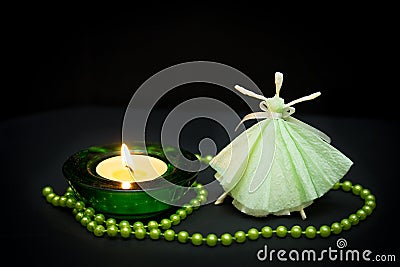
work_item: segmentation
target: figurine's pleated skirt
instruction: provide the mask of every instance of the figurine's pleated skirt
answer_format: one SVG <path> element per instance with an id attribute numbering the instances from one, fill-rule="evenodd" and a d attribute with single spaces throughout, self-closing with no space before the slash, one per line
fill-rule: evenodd
<path id="1" fill-rule="evenodd" d="M 255 216 L 266 216 L 270 214 L 280 215 L 287 214 L 292 211 L 298 211 L 308 206 L 316 199 L 322 196 L 347 173 L 353 163 L 341 152 L 312 132 L 295 124 L 279 119 L 268 119 L 257 123 L 240 135 L 217 155 L 209 164 L 217 171 L 216 176 L 222 186 L 233 198 L 233 204 L 244 213 Z"/>

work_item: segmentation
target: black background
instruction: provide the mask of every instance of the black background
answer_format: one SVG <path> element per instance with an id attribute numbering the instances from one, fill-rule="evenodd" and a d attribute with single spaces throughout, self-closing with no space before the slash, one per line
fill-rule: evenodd
<path id="1" fill-rule="evenodd" d="M 106 265 L 115 264 L 151 266 L 162 264 L 196 266 L 211 265 L 265 265 L 270 263 L 256 261 L 255 254 L 267 241 L 248 242 L 242 246 L 210 248 L 159 241 L 113 240 L 95 237 L 74 221 L 70 213 L 48 205 L 40 195 L 41 186 L 52 185 L 59 194 L 66 188 L 60 171 L 62 164 L 69 155 L 88 146 L 120 141 L 120 128 L 124 110 L 135 91 L 146 79 L 165 68 L 182 62 L 202 60 L 223 63 L 242 71 L 256 83 L 266 96 L 274 94 L 274 72 L 279 71 L 285 75 L 281 96 L 289 101 L 316 91 L 323 92 L 317 100 L 296 106 L 298 117 L 325 131 L 332 137 L 333 144 L 354 160 L 355 164 L 347 178 L 370 188 L 377 195 L 378 207 L 374 214 L 359 226 L 342 235 L 353 249 L 370 249 L 377 253 L 398 254 L 398 228 L 395 216 L 397 207 L 398 175 L 396 170 L 398 145 L 395 101 L 396 83 L 384 87 L 391 65 L 381 61 L 388 58 L 389 38 L 392 34 L 391 7 L 380 5 L 325 3 L 318 5 L 292 4 L 278 7 L 268 4 L 200 2 L 177 4 L 151 2 L 144 4 L 132 3 L 126 6 L 60 4 L 56 5 L 21 5 L 3 9 L 3 64 L 6 70 L 2 88 L 1 123 L 5 153 L 2 158 L 6 191 L 1 195 L 5 210 L 2 225 L 5 250 L 3 256 L 18 262 L 45 263 L 61 265 L 84 264 Z M 232 231 L 265 225 L 265 220 L 251 219 L 237 212 L 228 201 L 220 209 L 210 206 L 205 207 L 177 228 L 205 232 Z M 312 221 L 303 222 L 296 216 L 289 218 L 272 218 L 268 223 L 273 225 L 297 223 L 303 225 L 325 223 L 347 215 L 361 204 L 346 195 L 331 193 L 307 210 Z M 205 84 L 178 87 L 161 101 L 158 107 L 169 109 L 186 99 L 198 96 L 211 96 L 239 109 L 247 109 L 238 97 Z M 275 239 L 267 242 L 272 248 L 323 249 L 335 245 L 336 237 L 328 239 L 307 240 Z M 213 128 L 200 127 L 187 130 L 195 139 L 200 135 L 213 135 L 223 141 Z M 198 145 L 189 138 L 183 144 L 194 152 Z M 19 160 L 21 150 L 33 157 L 24 163 Z M 326 206 L 334 212 L 326 216 Z M 17 251 L 20 257 L 9 257 Z"/>
<path id="2" fill-rule="evenodd" d="M 3 88 L 4 95 L 1 115 L 1 119 L 47 110 L 82 105 L 126 106 L 136 89 L 149 77 L 167 67 L 184 62 L 203 60 L 226 64 L 246 74 L 261 88 L 265 96 L 272 96 L 274 92 L 274 72 L 279 71 L 284 74 L 284 84 L 280 95 L 288 101 L 318 91 L 322 91 L 322 96 L 311 104 L 300 105 L 302 112 L 361 117 L 382 117 L 381 112 L 388 114 L 396 112 L 391 100 L 394 93 L 393 85 L 388 87 L 382 85 L 388 77 L 389 65 L 380 63 L 382 59 L 389 59 L 387 51 L 392 44 L 388 39 L 393 35 L 389 6 L 330 3 L 326 4 L 291 4 L 276 6 L 270 4 L 260 5 L 245 2 L 235 3 L 220 3 L 206 2 L 176 4 L 151 2 L 147 4 L 135 3 L 129 6 L 101 5 L 27 5 L 6 9 L 3 40 L 6 71 L 5 79 L 12 81 Z M 220 99 L 235 107 L 243 108 L 242 103 L 234 97 L 227 99 L 223 90 L 213 90 L 212 85 L 186 85 L 176 89 L 161 102 L 159 106 L 170 107 L 195 96 L 208 96 Z"/>

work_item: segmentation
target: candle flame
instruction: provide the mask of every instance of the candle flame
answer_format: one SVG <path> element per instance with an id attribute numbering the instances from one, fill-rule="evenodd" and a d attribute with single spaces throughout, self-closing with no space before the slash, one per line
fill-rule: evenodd
<path id="1" fill-rule="evenodd" d="M 130 153 L 129 149 L 126 144 L 123 143 L 121 147 L 121 148 L 122 166 L 125 167 L 129 168 L 133 170 L 134 170 L 134 163 Z"/>
<path id="2" fill-rule="evenodd" d="M 121 150 L 122 166 L 128 168 L 128 169 L 133 181 L 134 177 L 133 174 L 135 169 L 133 160 L 131 156 L 130 151 L 126 144 L 124 142 L 121 146 Z M 130 185 L 129 186 L 130 188 Z"/>

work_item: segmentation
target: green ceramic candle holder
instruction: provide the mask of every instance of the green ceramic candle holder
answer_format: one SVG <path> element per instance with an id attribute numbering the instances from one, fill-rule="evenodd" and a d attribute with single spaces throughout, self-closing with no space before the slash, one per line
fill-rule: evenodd
<path id="1" fill-rule="evenodd" d="M 157 158 L 165 162 L 168 166 L 167 170 L 162 176 L 150 181 L 142 182 L 147 184 L 145 187 L 133 182 L 130 189 L 122 189 L 121 182 L 110 180 L 103 177 L 96 173 L 96 166 L 102 161 L 108 158 L 120 155 L 121 151 L 120 145 L 93 146 L 79 151 L 68 158 L 62 168 L 64 176 L 78 198 L 94 208 L 97 212 L 118 218 L 124 219 L 145 218 L 156 216 L 165 212 L 173 207 L 157 199 L 168 199 L 171 201 L 177 201 L 183 197 L 188 191 L 188 189 L 196 180 L 199 173 L 186 171 L 177 168 L 169 162 L 167 158 L 173 158 L 178 161 L 183 156 L 188 160 L 194 161 L 197 159 L 195 155 L 187 151 L 173 147 L 161 147 L 161 144 L 146 144 L 146 151 L 142 150 L 136 144 L 129 144 L 131 154 L 146 155 Z M 178 185 L 182 187 L 170 186 L 166 186 L 165 180 L 174 185 Z M 148 190 L 152 190 L 150 195 L 147 192 Z M 160 196 L 155 198 L 152 196 Z M 146 188 L 146 191 L 141 188 Z"/>

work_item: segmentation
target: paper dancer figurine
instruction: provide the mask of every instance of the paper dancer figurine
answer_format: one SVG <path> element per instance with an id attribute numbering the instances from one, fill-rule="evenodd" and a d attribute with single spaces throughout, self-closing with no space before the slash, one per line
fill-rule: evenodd
<path id="1" fill-rule="evenodd" d="M 221 204 L 228 194 L 233 198 L 233 205 L 242 212 L 257 217 L 264 217 L 270 214 L 277 215 L 288 215 L 292 212 L 299 211 L 303 219 L 307 218 L 304 209 L 331 189 L 348 171 L 353 163 L 351 160 L 330 144 L 330 138 L 315 128 L 292 117 L 295 110 L 292 106 L 297 103 L 313 99 L 319 96 L 320 92 L 306 96 L 285 104 L 283 100 L 279 95 L 284 75 L 275 72 L 276 95 L 270 99 L 237 85 L 234 87 L 241 93 L 261 100 L 260 106 L 261 112 L 256 112 L 245 116 L 241 122 L 251 119 L 261 120 L 237 137 L 210 161 L 210 165 L 216 172 L 215 177 L 224 189 L 224 193 L 217 200 L 215 204 Z"/>

